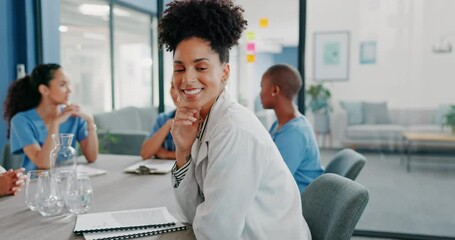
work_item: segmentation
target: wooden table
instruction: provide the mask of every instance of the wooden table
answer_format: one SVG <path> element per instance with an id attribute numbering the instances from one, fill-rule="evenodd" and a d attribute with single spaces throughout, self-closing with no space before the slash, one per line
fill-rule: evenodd
<path id="1" fill-rule="evenodd" d="M 410 171 L 411 149 L 413 143 L 424 142 L 438 142 L 451 143 L 451 142 L 455 143 L 455 136 L 454 134 L 446 133 L 440 132 L 442 133 L 434 132 L 403 132 L 402 135 L 404 141 L 403 148 L 403 152 L 406 156 L 406 164 L 408 173 Z"/>
<path id="2" fill-rule="evenodd" d="M 179 213 L 176 200 L 173 193 L 170 173 L 162 175 L 139 175 L 123 173 L 123 169 L 132 164 L 140 160 L 140 156 L 112 155 L 105 155 L 101 154 L 95 163 L 87 165 L 91 167 L 107 170 L 107 174 L 91 177 L 94 194 L 92 203 L 89 213 L 144 208 L 149 208 L 166 206 L 171 214 L 179 220 L 182 219 Z M 32 211 L 28 209 L 25 203 L 25 188 L 16 196 L 0 197 L 0 239 L 84 239 L 83 237 L 73 234 L 73 230 L 77 216 L 71 214 L 65 209 L 64 214 L 54 217 L 43 217 L 37 212 Z M 188 226 L 188 230 L 178 232 L 162 234 L 150 237 L 139 238 L 142 239 L 195 239 L 192 229 Z"/>

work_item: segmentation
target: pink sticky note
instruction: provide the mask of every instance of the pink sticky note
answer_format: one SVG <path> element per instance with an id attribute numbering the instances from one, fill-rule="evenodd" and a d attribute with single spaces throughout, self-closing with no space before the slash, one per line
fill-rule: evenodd
<path id="1" fill-rule="evenodd" d="M 247 45 L 247 51 L 251 52 L 255 52 L 255 43 L 253 42 L 248 42 Z"/>

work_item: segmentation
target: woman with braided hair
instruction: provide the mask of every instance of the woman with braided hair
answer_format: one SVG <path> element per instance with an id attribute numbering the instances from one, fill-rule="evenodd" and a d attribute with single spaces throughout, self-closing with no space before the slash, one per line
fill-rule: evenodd
<path id="1" fill-rule="evenodd" d="M 271 138 L 254 114 L 234 101 L 225 88 L 230 73 L 229 56 L 229 49 L 236 45 L 247 24 L 243 17 L 243 9 L 229 0 L 183 0 L 169 3 L 159 24 L 159 35 L 160 45 L 173 53 L 173 84 L 178 91 L 177 108 L 171 131 L 176 148 L 176 164 L 171 173 L 177 200 L 183 214 L 192 225 L 196 239 L 311 239 L 311 235 L 302 214 L 299 190 L 290 172 Z"/>

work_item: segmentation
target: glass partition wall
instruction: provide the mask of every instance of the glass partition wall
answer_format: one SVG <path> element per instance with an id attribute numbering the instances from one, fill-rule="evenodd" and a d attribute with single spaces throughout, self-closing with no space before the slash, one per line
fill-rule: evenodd
<path id="1" fill-rule="evenodd" d="M 147 13 L 141 12 L 100 0 L 85 0 L 81 1 L 67 0 L 61 0 L 61 23 L 60 27 L 61 37 L 61 62 L 72 82 L 72 101 L 81 105 L 90 112 L 94 113 L 108 111 L 129 106 L 142 107 L 158 106 L 158 101 L 153 101 L 152 93 L 158 94 L 157 90 L 153 92 L 153 86 L 157 89 L 158 81 L 156 70 L 156 56 L 152 57 L 153 48 L 158 47 L 152 34 L 156 33 L 156 18 Z"/>
<path id="2" fill-rule="evenodd" d="M 150 107 L 152 102 L 152 66 L 153 64 L 151 42 L 151 19 L 149 15 L 118 6 L 114 6 L 114 17 L 113 21 L 114 29 L 114 61 L 115 103 L 115 108 L 117 109 L 129 106 L 144 107 Z"/>
<path id="3" fill-rule="evenodd" d="M 311 85 L 322 84 L 331 91 L 330 135 L 333 143 L 322 145 L 323 164 L 327 164 L 339 149 L 347 147 L 353 148 L 366 156 L 367 162 L 356 181 L 369 188 L 370 200 L 357 226 L 357 234 L 394 237 L 404 239 L 453 239 L 455 235 L 455 189 L 455 134 L 445 123 L 450 119 L 446 116 L 455 113 L 449 106 L 455 104 L 455 81 L 455 54 L 449 45 L 455 42 L 454 16 L 455 2 L 450 0 L 429 1 L 419 0 L 349 0 L 345 1 L 325 0 L 307 0 L 307 31 L 306 59 L 307 83 Z"/>
<path id="4" fill-rule="evenodd" d="M 72 97 L 71 101 L 81 105 L 86 110 L 93 113 L 106 111 L 110 110 L 112 105 L 111 82 L 110 60 L 109 13 L 109 5 L 104 1 L 98 0 L 82 1 L 62 0 L 61 5 L 61 21 L 59 29 L 61 33 L 61 64 L 70 78 L 72 89 Z"/>
<path id="5" fill-rule="evenodd" d="M 284 30 L 299 28 L 298 3 L 306 3 L 305 76 L 306 88 L 320 84 L 329 89 L 331 109 L 327 125 L 308 109 L 306 113 L 318 136 L 322 165 L 326 166 L 340 149 L 351 147 L 367 157 L 367 162 L 355 181 L 369 188 L 370 200 L 357 226 L 356 234 L 401 239 L 455 239 L 455 206 L 455 136 L 450 127 L 444 124 L 455 112 L 449 106 L 455 104 L 455 80 L 455 53 L 451 46 L 455 43 L 454 15 L 455 1 L 449 0 L 428 1 L 422 0 L 313 0 L 299 1 L 291 0 L 279 1 L 267 0 L 261 1 L 261 8 L 256 1 L 237 0 L 245 9 L 250 37 L 246 36 L 241 40 L 238 53 L 239 63 L 238 101 L 251 109 L 261 108 L 261 104 L 254 101 L 263 72 L 273 64 L 286 63 L 296 66 L 297 42 L 293 40 L 297 32 Z M 265 125 L 268 121 L 260 111 L 255 112 Z M 243 60 L 252 52 L 255 57 L 250 61 Z M 281 49 L 271 48 L 278 42 Z"/>

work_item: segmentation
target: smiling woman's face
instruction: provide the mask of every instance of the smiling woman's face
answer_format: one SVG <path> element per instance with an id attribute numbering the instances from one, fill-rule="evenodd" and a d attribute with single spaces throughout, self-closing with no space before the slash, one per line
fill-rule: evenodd
<path id="1" fill-rule="evenodd" d="M 174 52 L 174 68 L 173 79 L 175 88 L 177 89 L 181 98 L 185 103 L 186 107 L 193 109 L 201 109 L 201 116 L 205 117 L 210 110 L 217 97 L 224 88 L 226 82 L 229 75 L 229 64 L 220 62 L 218 54 L 212 50 L 209 43 L 199 38 L 190 38 L 180 42 Z"/>

